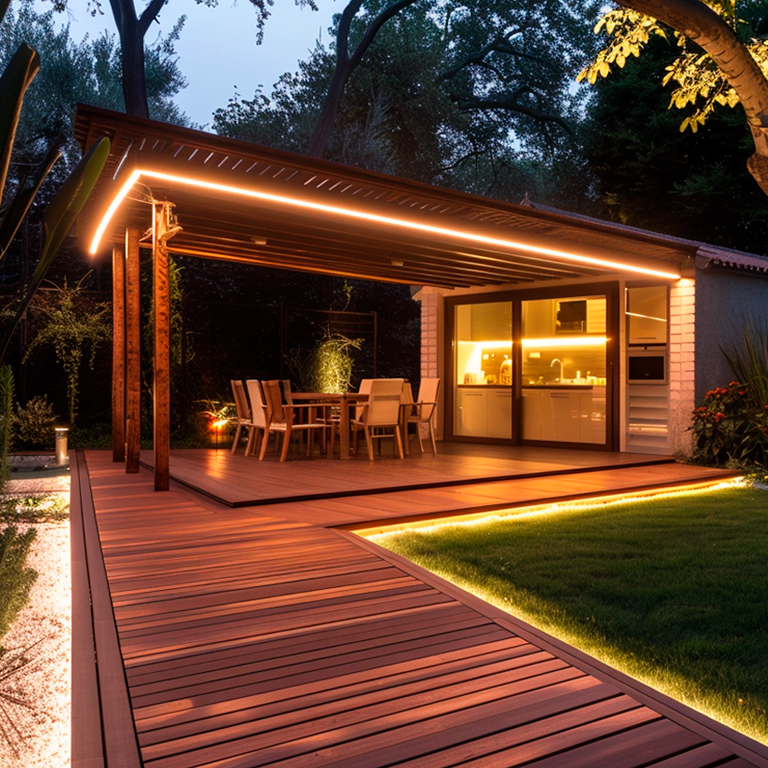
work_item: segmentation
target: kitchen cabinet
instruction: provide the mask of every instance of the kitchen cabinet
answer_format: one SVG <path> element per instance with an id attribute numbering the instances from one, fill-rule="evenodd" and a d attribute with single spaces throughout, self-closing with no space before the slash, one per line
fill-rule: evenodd
<path id="1" fill-rule="evenodd" d="M 495 438 L 512 438 L 512 391 L 510 387 L 481 386 L 471 387 L 459 386 L 457 390 L 457 396 L 454 423 L 454 434 L 458 436 L 490 437 Z"/>
<path id="2" fill-rule="evenodd" d="M 604 444 L 606 439 L 605 430 L 605 387 L 589 387 L 569 388 L 555 387 L 553 388 L 527 388 L 522 390 L 522 439 L 558 442 Z"/>
<path id="3" fill-rule="evenodd" d="M 488 391 L 487 410 L 487 436 L 497 438 L 511 438 L 512 420 L 512 388 L 494 388 Z"/>

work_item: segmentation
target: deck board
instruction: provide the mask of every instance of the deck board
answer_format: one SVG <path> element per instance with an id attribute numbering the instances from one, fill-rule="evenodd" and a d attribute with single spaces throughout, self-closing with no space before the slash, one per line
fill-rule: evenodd
<path id="1" fill-rule="evenodd" d="M 437 455 L 412 453 L 403 460 L 381 457 L 372 462 L 362 454 L 347 462 L 319 457 L 308 460 L 294 460 L 280 463 L 274 455 L 262 462 L 254 458 L 222 451 L 191 449 L 172 451 L 170 469 L 172 478 L 198 490 L 225 504 L 236 506 L 248 506 L 273 502 L 304 501 L 421 488 L 428 488 L 525 477 L 548 477 L 606 468 L 652 467 L 672 463 L 671 457 L 600 451 L 533 448 L 471 444 L 442 443 Z M 142 453 L 143 465 L 152 468 L 152 454 Z"/>
<path id="2" fill-rule="evenodd" d="M 353 535 L 327 527 L 328 522 L 399 520 L 415 512 L 465 511 L 552 492 L 552 476 L 478 480 L 470 485 L 444 486 L 231 508 L 174 484 L 168 492 L 153 494 L 151 472 L 126 477 L 107 453 L 89 452 L 86 456 L 98 529 L 142 765 L 153 768 L 363 766 L 483 766 L 582 766 L 698 768 L 716 764 L 768 767 L 768 750 L 683 709 L 659 704 L 580 658 L 518 629 L 512 618 L 443 583 Z M 576 494 L 604 488 L 615 469 L 583 467 L 566 475 Z M 633 468 L 646 473 L 645 481 L 680 478 L 672 463 Z M 511 497 L 514 481 L 527 489 Z"/>

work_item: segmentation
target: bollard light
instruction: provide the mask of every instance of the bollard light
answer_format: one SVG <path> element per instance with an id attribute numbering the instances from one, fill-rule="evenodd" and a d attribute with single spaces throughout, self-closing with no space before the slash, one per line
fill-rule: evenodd
<path id="1" fill-rule="evenodd" d="M 68 460 L 68 428 L 62 427 L 55 427 L 55 446 L 56 464 L 59 466 L 63 466 L 67 464 Z"/>

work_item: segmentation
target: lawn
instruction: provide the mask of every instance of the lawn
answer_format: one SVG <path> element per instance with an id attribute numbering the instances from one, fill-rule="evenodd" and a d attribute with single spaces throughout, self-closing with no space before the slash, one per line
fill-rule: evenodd
<path id="1" fill-rule="evenodd" d="M 541 513 L 490 517 L 481 522 L 455 524 L 376 536 L 375 541 L 575 646 L 662 691 L 759 740 L 768 742 L 768 491 L 742 487 L 556 510 Z"/>

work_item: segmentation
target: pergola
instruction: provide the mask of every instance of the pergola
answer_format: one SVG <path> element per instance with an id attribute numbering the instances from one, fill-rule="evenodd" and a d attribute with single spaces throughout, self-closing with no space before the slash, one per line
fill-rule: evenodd
<path id="1" fill-rule="evenodd" d="M 79 222 L 78 231 L 92 254 L 111 246 L 114 277 L 113 456 L 131 472 L 139 471 L 139 334 L 138 255 L 141 244 L 154 251 L 154 461 L 156 490 L 168 489 L 170 435 L 168 254 L 177 254 L 281 268 L 423 286 L 464 287 L 524 283 L 621 273 L 674 281 L 695 256 L 698 244 L 582 218 L 491 200 L 93 107 L 79 106 L 75 134 L 84 150 L 103 135 L 113 142 L 106 169 Z"/>

